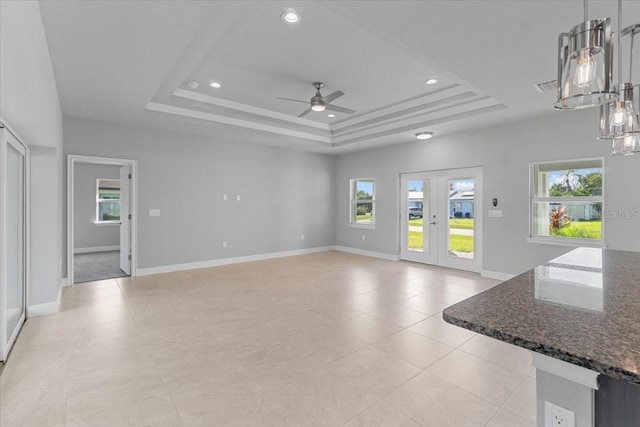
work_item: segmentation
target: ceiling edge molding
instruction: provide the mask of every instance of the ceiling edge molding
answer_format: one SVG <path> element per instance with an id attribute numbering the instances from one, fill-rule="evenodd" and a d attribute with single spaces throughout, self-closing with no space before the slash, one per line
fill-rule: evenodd
<path id="1" fill-rule="evenodd" d="M 463 106 L 489 98 L 488 96 L 478 97 L 476 93 L 469 91 L 460 94 L 419 105 L 372 119 L 331 132 L 333 136 L 342 136 L 354 133 L 363 130 L 382 126 L 387 124 L 409 119 L 426 114 L 431 114 L 448 109 Z"/>
<path id="2" fill-rule="evenodd" d="M 257 123 L 249 120 L 240 119 L 209 113 L 153 102 L 149 102 L 145 107 L 146 110 L 181 116 L 229 125 L 281 135 L 319 142 L 331 145 L 332 141 L 330 137 L 321 136 L 309 133 L 297 131 L 281 127 Z"/>
<path id="3" fill-rule="evenodd" d="M 326 131 L 330 131 L 330 125 L 328 124 L 300 118 L 266 109 L 227 100 L 178 88 L 173 92 L 173 96 L 218 106 L 232 110 L 256 115 L 288 122 L 301 125 L 318 128 Z"/>
<path id="4" fill-rule="evenodd" d="M 416 128 L 432 127 L 437 125 L 467 118 L 479 115 L 502 110 L 508 108 L 505 104 L 499 103 L 476 109 L 471 110 L 417 123 L 410 124 L 403 127 L 396 127 L 378 132 L 360 136 L 332 143 L 336 148 L 363 142 L 368 141 L 372 139 L 384 137 L 404 132 L 413 132 Z"/>

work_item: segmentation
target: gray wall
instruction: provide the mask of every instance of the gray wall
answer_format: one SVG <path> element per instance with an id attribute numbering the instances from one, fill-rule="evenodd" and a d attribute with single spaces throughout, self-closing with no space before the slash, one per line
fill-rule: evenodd
<path id="1" fill-rule="evenodd" d="M 74 170 L 74 249 L 106 247 L 107 246 L 119 246 L 119 224 L 105 224 L 99 225 L 95 224 L 96 216 L 96 180 L 102 178 L 119 179 L 120 166 L 92 164 L 86 163 L 76 163 Z"/>
<path id="2" fill-rule="evenodd" d="M 568 112 L 557 112 L 552 115 L 479 131 L 440 137 L 424 142 L 418 142 L 339 156 L 337 161 L 336 186 L 337 245 L 393 255 L 399 254 L 399 173 L 479 166 L 483 167 L 483 195 L 484 199 L 483 244 L 483 270 L 512 274 L 519 273 L 570 249 L 565 247 L 528 243 L 528 207 L 529 163 L 533 162 L 592 157 L 605 157 L 605 209 L 618 218 L 605 218 L 605 239 L 610 248 L 640 250 L 640 195 L 637 184 L 640 180 L 640 156 L 610 157 L 608 144 L 593 139 L 597 133 L 598 109 Z M 349 178 L 376 177 L 377 225 L 375 230 L 356 229 L 348 226 L 349 199 Z M 486 213 L 494 196 L 499 199 L 499 207 L 503 212 L 503 218 L 488 218 Z M 630 216 L 618 215 L 618 210 L 626 210 Z"/>
<path id="3" fill-rule="evenodd" d="M 137 186 L 138 220 L 138 269 L 335 245 L 335 157 L 272 147 L 222 137 L 215 138 L 157 131 L 74 118 L 65 118 L 64 154 L 72 154 L 133 159 L 138 161 Z M 161 217 L 148 217 L 148 209 L 160 209 Z M 222 248 L 222 240 L 228 241 L 228 248 Z M 228 194 L 228 200 L 223 202 L 223 194 Z M 242 200 L 235 201 L 238 194 Z"/>
<path id="4" fill-rule="evenodd" d="M 30 298 L 27 305 L 54 303 L 57 299 L 61 284 L 62 205 L 63 201 L 62 186 L 62 113 L 38 2 L 32 1 L 0 1 L 0 115 L 19 135 L 23 142 L 29 146 L 31 154 L 30 169 L 31 202 L 30 281 Z"/>

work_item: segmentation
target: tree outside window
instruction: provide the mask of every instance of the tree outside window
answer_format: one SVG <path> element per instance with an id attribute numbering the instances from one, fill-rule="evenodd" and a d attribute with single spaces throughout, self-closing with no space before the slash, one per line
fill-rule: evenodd
<path id="1" fill-rule="evenodd" d="M 369 227 L 375 226 L 375 179 L 371 178 L 365 179 L 351 179 L 351 197 L 350 220 L 350 225 L 357 225 Z"/>
<path id="2" fill-rule="evenodd" d="M 556 162 L 536 163 L 531 166 L 532 172 L 531 206 L 532 212 L 531 234 L 532 238 L 571 240 L 578 242 L 583 241 L 601 241 L 603 233 L 603 159 L 587 159 Z"/>

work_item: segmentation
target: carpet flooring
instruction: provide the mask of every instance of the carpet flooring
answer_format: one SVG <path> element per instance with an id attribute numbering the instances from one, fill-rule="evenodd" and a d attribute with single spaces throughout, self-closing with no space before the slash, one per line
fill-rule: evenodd
<path id="1" fill-rule="evenodd" d="M 120 269 L 119 259 L 120 251 L 109 251 L 107 252 L 101 252 L 77 254 L 74 255 L 74 283 L 80 283 L 129 276 Z"/>

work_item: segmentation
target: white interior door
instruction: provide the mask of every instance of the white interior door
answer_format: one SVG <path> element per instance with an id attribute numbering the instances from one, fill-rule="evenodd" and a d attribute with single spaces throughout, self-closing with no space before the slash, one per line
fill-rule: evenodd
<path id="1" fill-rule="evenodd" d="M 122 166 L 120 169 L 120 220 L 120 269 L 128 275 L 131 275 L 131 247 L 130 243 L 131 237 L 130 197 L 131 193 L 131 166 Z"/>
<path id="2" fill-rule="evenodd" d="M 2 137 L 0 148 L 0 248 L 0 360 L 4 362 L 26 318 L 26 227 L 25 214 L 26 186 L 25 163 L 26 149 L 5 129 L 0 129 Z"/>
<path id="3" fill-rule="evenodd" d="M 423 173 L 401 174 L 401 259 L 480 273 L 482 266 L 481 248 L 482 236 L 482 195 L 481 168 L 467 168 Z"/>

